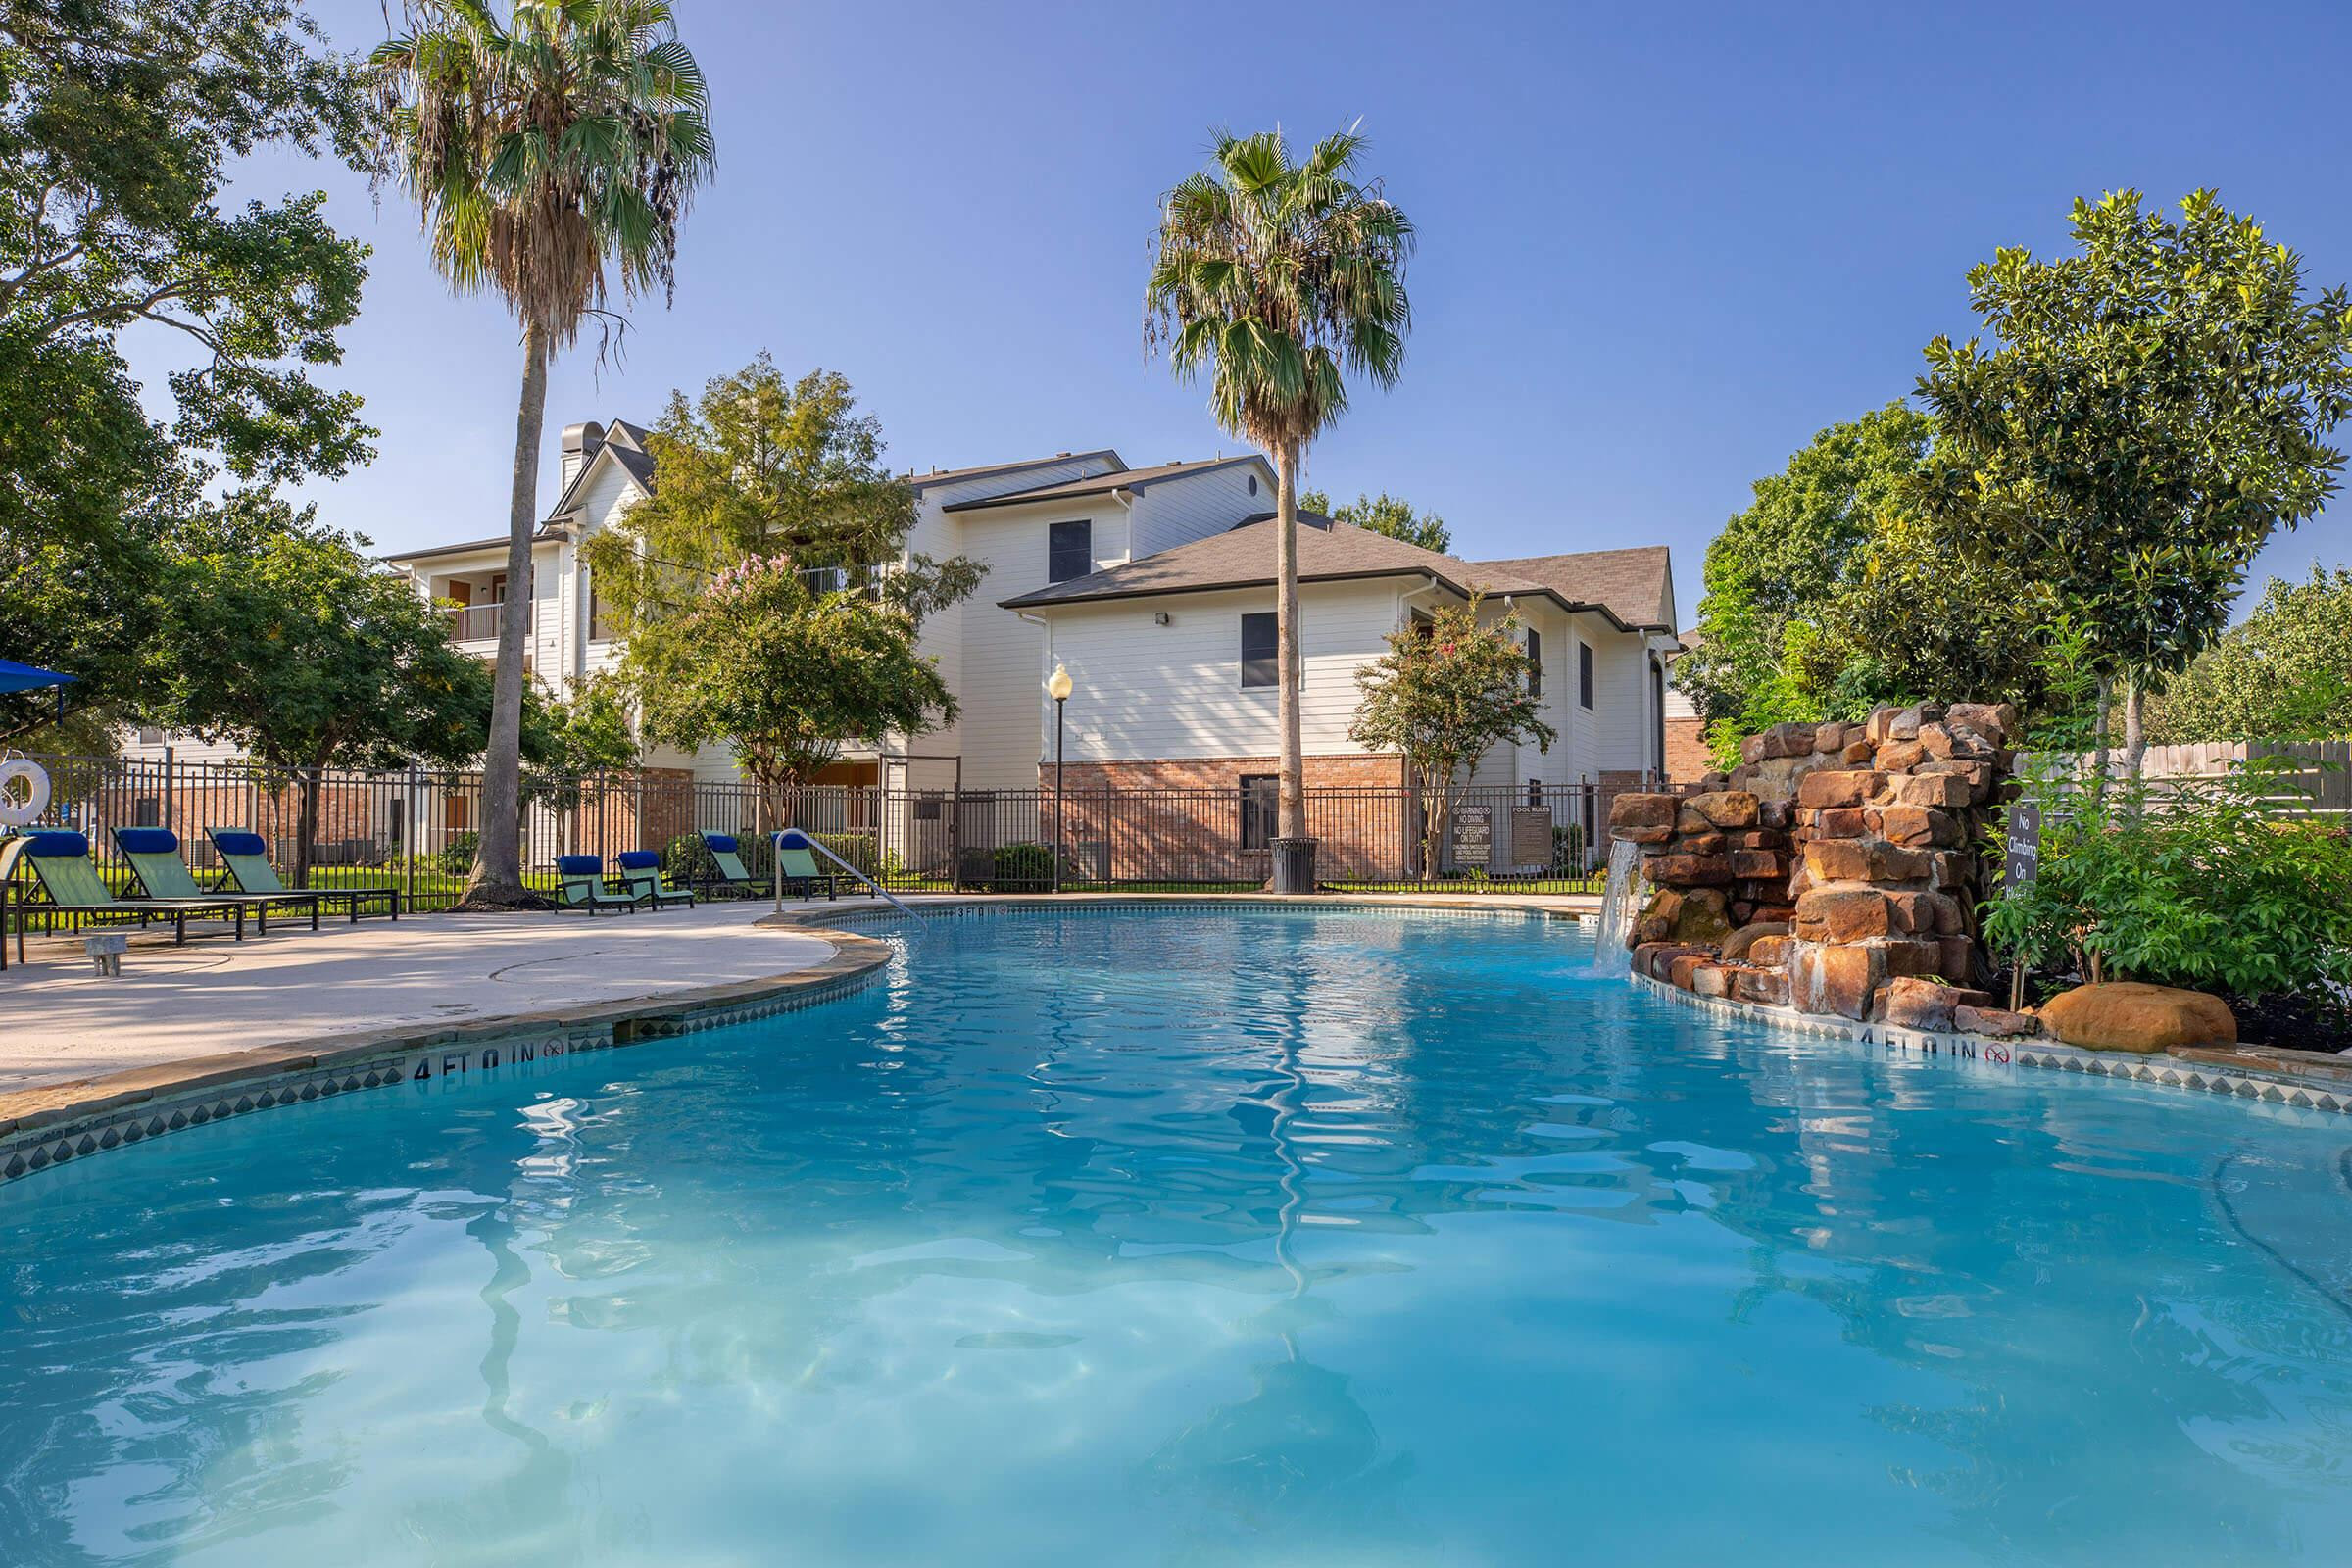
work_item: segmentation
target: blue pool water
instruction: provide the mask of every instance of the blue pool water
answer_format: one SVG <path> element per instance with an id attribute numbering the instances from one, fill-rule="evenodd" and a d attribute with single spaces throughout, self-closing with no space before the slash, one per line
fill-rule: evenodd
<path id="1" fill-rule="evenodd" d="M 74 1164 L 0 1189 L 0 1561 L 9 1564 L 716 1564 L 2342 1563 L 2352 1551 L 2351 1121 L 2294 1120 L 2201 1096 L 1891 1057 L 1720 1022 L 1592 975 L 1591 939 L 1542 919 L 1234 911 L 997 915 L 940 923 L 878 987 L 806 1011 L 668 1043 L 254 1115 Z"/>

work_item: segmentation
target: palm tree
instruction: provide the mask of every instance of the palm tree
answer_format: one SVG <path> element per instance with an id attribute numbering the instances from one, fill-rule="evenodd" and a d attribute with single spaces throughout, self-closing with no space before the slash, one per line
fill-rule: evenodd
<path id="1" fill-rule="evenodd" d="M 1305 448 L 1348 408 L 1347 374 L 1361 373 L 1386 389 L 1399 375 L 1411 317 L 1402 277 L 1414 241 L 1413 225 L 1378 186 L 1353 177 L 1366 141 L 1352 128 L 1324 139 L 1296 165 L 1280 130 L 1241 137 L 1217 132 L 1211 169 L 1186 178 L 1166 195 L 1146 300 L 1146 349 L 1165 348 L 1176 374 L 1188 380 L 1208 369 L 1211 412 L 1223 428 L 1264 450 L 1277 468 L 1279 764 L 1278 838 L 1304 840 L 1297 574 L 1298 483 Z"/>
<path id="2" fill-rule="evenodd" d="M 673 289 L 678 223 L 692 196 L 715 166 L 704 80 L 664 0 L 515 0 L 504 25 L 484 0 L 408 0 L 405 33 L 378 46 L 368 60 L 382 112 L 380 167 L 417 200 L 435 266 L 461 294 L 495 289 L 519 320 L 524 361 L 512 479 L 507 608 L 501 620 L 477 858 L 465 902 L 471 907 L 534 906 L 520 879 L 519 752 L 537 475 L 550 356 L 574 342 L 587 319 L 625 328 L 608 310 L 608 267 L 617 271 L 623 297 Z"/>

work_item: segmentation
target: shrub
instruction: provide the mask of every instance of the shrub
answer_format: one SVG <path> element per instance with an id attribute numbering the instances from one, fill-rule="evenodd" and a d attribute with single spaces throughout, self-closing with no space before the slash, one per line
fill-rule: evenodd
<path id="1" fill-rule="evenodd" d="M 2068 784 L 2035 780 L 2026 792 L 2043 807 L 2043 828 L 2036 880 L 2004 888 L 1985 912 L 1984 937 L 1993 950 L 2035 969 L 2073 971 L 2089 980 L 2129 979 L 2229 993 L 2252 1000 L 2282 995 L 2319 1000 L 2352 984 L 2352 842 L 2342 824 L 2292 808 L 2293 789 L 2279 760 L 2257 759 L 2221 777 L 2117 783 L 2099 801 Z"/>
<path id="2" fill-rule="evenodd" d="M 479 841 L 478 831 L 466 830 L 452 835 L 445 844 L 434 856 L 434 859 L 441 871 L 450 875 L 465 875 L 470 872 L 476 858 Z"/>
<path id="3" fill-rule="evenodd" d="M 1585 836 L 1582 823 L 1553 827 L 1551 868 L 1554 875 L 1581 875 L 1586 868 Z"/>
<path id="4" fill-rule="evenodd" d="M 1054 860 L 1052 851 L 1043 844 L 1026 842 L 1001 846 L 994 851 L 991 863 L 993 883 L 999 886 L 1015 885 L 1043 888 L 1051 887 L 1054 876 Z"/>
<path id="5" fill-rule="evenodd" d="M 873 832 L 841 832 L 837 833 L 810 833 L 811 838 L 861 873 L 870 876 L 878 874 L 877 849 L 879 840 Z"/>

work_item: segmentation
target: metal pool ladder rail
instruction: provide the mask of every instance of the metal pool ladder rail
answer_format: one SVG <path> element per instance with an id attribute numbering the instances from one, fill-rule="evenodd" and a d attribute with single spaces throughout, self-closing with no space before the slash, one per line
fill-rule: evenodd
<path id="1" fill-rule="evenodd" d="M 844 859 L 808 834 L 799 829 L 784 829 L 771 834 L 771 862 L 779 862 L 782 849 L 806 849 L 821 857 L 865 885 L 877 896 L 897 908 L 921 929 L 920 916 L 901 900 L 884 888 L 870 876 Z M 782 912 L 784 880 L 778 864 L 770 863 L 774 876 L 775 910 Z"/>

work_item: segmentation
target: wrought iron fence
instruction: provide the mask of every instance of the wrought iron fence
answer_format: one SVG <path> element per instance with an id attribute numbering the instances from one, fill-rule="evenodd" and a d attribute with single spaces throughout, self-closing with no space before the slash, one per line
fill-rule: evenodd
<path id="1" fill-rule="evenodd" d="M 753 784 L 652 769 L 575 778 L 526 774 L 521 828 L 525 881 L 553 890 L 557 856 L 657 849 L 677 884 L 707 884 L 716 873 L 699 835 L 718 831 L 744 838 L 754 872 L 763 871 L 767 832 L 799 826 L 891 891 L 1249 890 L 1266 882 L 1276 815 L 1270 785 L 1254 779 L 1233 789 L 985 789 L 850 785 L 802 787 L 771 803 Z M 206 831 L 218 828 L 259 832 L 285 879 L 311 887 L 392 886 L 416 909 L 445 908 L 461 897 L 481 828 L 482 781 L 478 772 L 294 773 L 240 761 L 44 757 L 54 793 L 39 825 L 83 831 L 106 873 L 122 887 L 130 882 L 110 831 L 126 825 L 172 828 L 200 879 L 220 869 Z M 1394 786 L 1308 789 L 1306 831 L 1320 842 L 1319 880 L 1334 889 L 1371 891 L 1598 892 L 1609 792 L 1589 785 L 1474 787 L 1460 794 L 1433 837 L 1419 793 Z"/>

